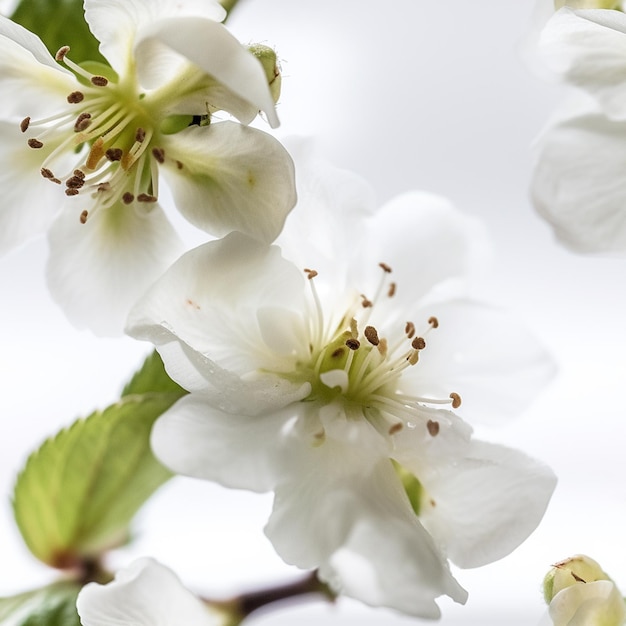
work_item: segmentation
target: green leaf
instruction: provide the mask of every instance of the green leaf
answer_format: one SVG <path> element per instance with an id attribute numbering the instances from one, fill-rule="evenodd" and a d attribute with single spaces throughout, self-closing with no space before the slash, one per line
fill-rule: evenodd
<path id="1" fill-rule="evenodd" d="M 98 49 L 98 42 L 92 34 L 84 18 L 83 5 L 83 0 L 21 0 L 14 11 L 11 19 L 38 35 L 53 55 L 62 47 L 67 45 L 71 47 L 70 58 L 77 63 L 89 60 L 96 61 L 105 61 Z"/>
<path id="2" fill-rule="evenodd" d="M 13 501 L 15 517 L 23 537 L 31 552 L 44 563 L 60 568 L 80 566 L 90 559 L 96 558 L 106 550 L 124 544 L 129 538 L 128 527 L 132 517 L 153 492 L 172 475 L 154 458 L 149 445 L 149 434 L 154 421 L 181 396 L 178 392 L 128 395 L 118 403 L 77 422 L 46 441 L 28 460 L 16 483 Z"/>
<path id="3" fill-rule="evenodd" d="M 6 598 L 0 598 L 0 626 L 80 626 L 80 621 L 76 609 L 76 598 L 81 587 L 78 583 L 61 582 L 33 591 Z"/>
<path id="4" fill-rule="evenodd" d="M 157 351 L 153 351 L 146 359 L 141 367 L 135 374 L 127 385 L 123 389 L 122 396 L 155 392 L 171 392 L 183 396 L 187 392 L 171 379 L 166 372 L 161 358 Z"/>

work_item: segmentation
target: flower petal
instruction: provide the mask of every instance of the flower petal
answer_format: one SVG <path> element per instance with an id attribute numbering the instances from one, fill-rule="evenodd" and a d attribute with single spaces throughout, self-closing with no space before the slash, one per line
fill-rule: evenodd
<path id="1" fill-rule="evenodd" d="M 194 126 L 174 135 L 163 137 L 163 146 L 167 157 L 164 169 L 165 176 L 171 187 L 178 208 L 191 223 L 219 237 L 236 230 L 268 243 L 274 240 L 281 230 L 286 217 L 295 204 L 296 198 L 293 163 L 288 153 L 277 140 L 265 133 L 230 122 L 221 122 L 205 127 Z"/>
<path id="2" fill-rule="evenodd" d="M 82 225 L 77 213 L 69 208 L 75 206 L 70 200 L 49 231 L 50 255 L 47 270 L 48 283 L 53 296 L 64 310 L 70 321 L 80 328 L 87 327 L 101 335 L 121 334 L 131 306 L 154 280 L 159 276 L 180 252 L 181 242 L 159 206 L 152 205 L 147 213 L 121 204 L 105 209 L 96 210 Z"/>
<path id="3" fill-rule="evenodd" d="M 146 78 L 154 73 L 150 71 L 151 59 L 155 58 L 155 47 L 160 50 L 163 44 L 184 57 L 225 86 L 234 93 L 255 106 L 256 110 L 265 112 L 271 127 L 277 127 L 279 123 L 267 78 L 260 62 L 222 25 L 211 19 L 205 19 L 194 16 L 181 16 L 155 21 L 141 30 L 135 50 L 139 79 L 142 84 L 146 84 Z"/>
<path id="4" fill-rule="evenodd" d="M 553 626 L 588 626 L 592 625 L 605 626 L 618 626 L 624 623 L 626 616 L 626 609 L 620 593 L 613 581 L 602 580 L 585 583 L 575 584 L 562 590 L 555 596 L 550 604 L 549 611 Z"/>
<path id="5" fill-rule="evenodd" d="M 540 140 L 540 147 L 531 185 L 533 202 L 539 213 L 554 227 L 556 236 L 568 247 L 579 252 L 624 252 L 626 248 L 626 180 L 623 175 L 626 168 L 626 123 L 612 121 L 600 114 L 590 113 L 563 120 L 551 126 Z"/>
<path id="6" fill-rule="evenodd" d="M 543 30 L 540 40 L 541 49 L 547 63 L 573 84 L 586 90 L 599 100 L 604 110 L 611 118 L 626 120 L 626 102 L 623 91 L 626 87 L 626 15 L 620 11 L 596 9 L 592 10 L 575 10 L 565 7 L 556 13 Z"/>
<path id="7" fill-rule="evenodd" d="M 0 102 L 0 111 L 3 116 L 17 116 L 18 121 L 28 116 L 36 117 L 50 115 L 58 112 L 68 105 L 66 98 L 77 86 L 74 76 L 59 65 L 50 54 L 40 39 L 28 30 L 0 15 L 0 81 L 4 96 Z"/>
<path id="8" fill-rule="evenodd" d="M 193 16 L 220 21 L 224 19 L 226 13 L 219 3 L 209 0 L 134 0 L 130 3 L 126 0 L 85 0 L 85 18 L 89 25 L 91 31 L 100 42 L 100 51 L 118 73 L 123 76 L 134 66 L 133 47 L 143 29 L 149 27 L 153 21 L 176 16 Z"/>
<path id="9" fill-rule="evenodd" d="M 114 580 L 107 584 L 89 583 L 80 591 L 77 601 L 77 609 L 83 626 L 172 626 L 176 624 L 192 624 L 196 626 L 219 626 L 222 619 L 182 585 L 179 579 L 171 570 L 151 558 L 143 558 L 134 562 L 128 567 L 118 572 Z"/>
<path id="10" fill-rule="evenodd" d="M 428 495 L 420 512 L 420 518 L 425 527 L 442 545 L 451 560 L 460 567 L 478 567 L 504 557 L 521 544 L 534 530 L 543 516 L 556 484 L 556 477 L 549 468 L 518 451 L 501 446 L 474 440 L 466 457 L 454 464 L 435 468 L 418 476 Z"/>

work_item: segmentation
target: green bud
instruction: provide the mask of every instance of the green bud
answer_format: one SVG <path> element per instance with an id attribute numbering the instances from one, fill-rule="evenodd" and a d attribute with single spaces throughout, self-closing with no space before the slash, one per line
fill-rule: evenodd
<path id="1" fill-rule="evenodd" d="M 585 555 L 577 555 L 555 564 L 545 577 L 543 585 L 544 595 L 547 604 L 549 604 L 558 592 L 577 583 L 588 583 L 600 580 L 610 580 L 610 578 L 596 561 Z"/>
<path id="2" fill-rule="evenodd" d="M 277 102 L 280 96 L 281 88 L 281 77 L 280 70 L 276 53 L 272 48 L 261 44 L 253 44 L 247 48 L 260 62 L 266 75 L 271 94 L 275 103 Z"/>
<path id="3" fill-rule="evenodd" d="M 565 6 L 578 9 L 612 9 L 621 10 L 621 0 L 554 0 L 555 10 L 557 10 Z"/>

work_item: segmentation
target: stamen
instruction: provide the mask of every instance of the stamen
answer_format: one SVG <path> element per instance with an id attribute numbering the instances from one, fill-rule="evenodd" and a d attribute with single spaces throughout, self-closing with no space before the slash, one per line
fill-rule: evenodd
<path id="1" fill-rule="evenodd" d="M 440 426 L 439 422 L 435 421 L 429 419 L 427 423 L 427 429 L 429 433 L 432 437 L 434 437 L 438 434 L 440 430 Z"/>
<path id="2" fill-rule="evenodd" d="M 331 358 L 337 359 L 342 358 L 345 353 L 345 349 L 342 347 L 340 347 L 336 349 L 331 353 Z"/>
<path id="3" fill-rule="evenodd" d="M 57 52 L 55 55 L 55 60 L 59 62 L 63 62 L 65 59 L 65 57 L 70 50 L 70 47 L 66 45 L 67 46 L 62 46 Z"/>
<path id="4" fill-rule="evenodd" d="M 177 168 L 177 169 L 182 170 L 184 166 L 182 162 L 178 160 L 175 161 Z"/>
<path id="5" fill-rule="evenodd" d="M 138 202 L 149 203 L 156 202 L 157 198 L 149 194 L 145 193 L 141 193 L 136 198 Z"/>
<path id="6" fill-rule="evenodd" d="M 381 338 L 379 343 L 377 347 L 377 348 L 379 352 L 383 358 L 387 356 L 388 347 L 388 343 L 386 338 Z"/>
<path id="7" fill-rule="evenodd" d="M 162 148 L 158 148 L 157 147 L 153 148 L 152 153 L 155 159 L 162 165 L 165 161 L 165 152 Z"/>
<path id="8" fill-rule="evenodd" d="M 307 275 L 307 277 L 310 281 L 311 280 L 318 275 L 318 271 L 306 268 L 305 267 L 304 271 Z"/>
<path id="9" fill-rule="evenodd" d="M 69 189 L 79 189 L 83 187 L 85 183 L 84 179 L 81 178 L 77 176 L 73 176 L 66 181 L 66 187 Z"/>
<path id="10" fill-rule="evenodd" d="M 356 350 L 360 347 L 360 343 L 358 339 L 352 338 L 348 338 L 350 339 L 346 340 L 345 345 L 351 350 Z"/>
<path id="11" fill-rule="evenodd" d="M 106 150 L 105 155 L 108 160 L 112 162 L 121 161 L 123 154 L 123 150 L 119 148 L 110 148 Z"/>
<path id="12" fill-rule="evenodd" d="M 86 175 L 85 174 L 82 170 L 78 169 L 75 169 L 73 173 L 73 175 L 83 180 L 84 180 Z"/>
<path id="13" fill-rule="evenodd" d="M 361 294 L 362 303 L 361 301 L 361 303 L 363 308 L 370 308 L 373 306 L 373 302 L 368 299 L 364 294 Z"/>
<path id="14" fill-rule="evenodd" d="M 428 320 L 428 322 L 431 326 L 433 328 L 438 328 L 439 324 L 439 322 L 437 318 L 433 316 L 431 316 Z"/>
<path id="15" fill-rule="evenodd" d="M 78 91 L 74 91 L 67 96 L 67 102 L 71 104 L 77 104 L 83 101 L 84 99 L 84 95 L 82 92 Z"/>
<path id="16" fill-rule="evenodd" d="M 350 330 L 352 337 L 356 338 L 359 335 L 358 328 L 357 320 L 355 318 L 351 318 L 350 323 Z"/>
<path id="17" fill-rule="evenodd" d="M 71 188 L 67 188 L 65 191 L 65 195 L 70 196 L 74 196 L 79 194 L 79 190 L 77 189 Z"/>
<path id="18" fill-rule="evenodd" d="M 364 330 L 364 334 L 366 338 L 373 346 L 377 346 L 380 343 L 377 331 L 373 326 L 367 326 Z"/>
<path id="19" fill-rule="evenodd" d="M 458 393 L 453 392 L 452 394 L 451 392 L 449 396 L 452 400 L 452 404 L 451 402 L 453 408 L 456 409 L 460 407 L 462 402 L 460 395 Z"/>
<path id="20" fill-rule="evenodd" d="M 38 149 L 42 148 L 44 144 L 40 141 L 36 139 L 32 138 L 27 141 L 29 147 L 30 147 L 34 149 Z"/>
<path id="21" fill-rule="evenodd" d="M 122 197 L 122 201 L 126 204 L 130 204 L 135 200 L 134 195 L 130 192 L 125 192 Z"/>
<path id="22" fill-rule="evenodd" d="M 389 286 L 389 288 L 387 294 L 388 297 L 391 298 L 395 295 L 397 287 L 397 286 L 395 282 L 391 282 Z"/>
<path id="23" fill-rule="evenodd" d="M 81 224 L 85 224 L 87 220 L 88 216 L 88 212 L 87 210 L 83 210 L 81 214 L 79 219 Z"/>
<path id="24" fill-rule="evenodd" d="M 421 337 L 415 337 L 412 342 L 411 345 L 415 350 L 423 350 L 426 346 L 425 340 Z"/>
<path id="25" fill-rule="evenodd" d="M 30 124 L 31 117 L 27 117 L 22 120 L 20 124 L 20 128 L 22 133 L 26 132 Z"/>
<path id="26" fill-rule="evenodd" d="M 146 134 L 145 130 L 141 127 L 136 130 L 135 139 L 136 142 L 141 143 L 145 140 Z"/>
<path id="27" fill-rule="evenodd" d="M 54 176 L 53 172 L 47 168 L 42 168 L 41 171 L 41 175 L 48 180 L 49 180 L 54 183 L 61 184 L 61 180 Z"/>
<path id="28" fill-rule="evenodd" d="M 103 87 L 107 86 L 109 82 L 107 78 L 103 76 L 96 75 L 91 77 L 91 82 L 94 86 Z"/>
<path id="29" fill-rule="evenodd" d="M 391 267 L 386 264 L 382 262 L 378 264 L 383 270 L 386 273 L 391 273 L 392 271 Z"/>
<path id="30" fill-rule="evenodd" d="M 413 338 L 413 337 L 415 333 L 415 325 L 411 322 L 409 320 L 406 324 L 405 329 L 405 333 L 409 339 Z"/>
<path id="31" fill-rule="evenodd" d="M 388 431 L 388 435 L 393 435 L 402 430 L 404 426 L 402 422 L 398 422 L 390 427 Z"/>
<path id="32" fill-rule="evenodd" d="M 79 115 L 74 125 L 74 131 L 77 133 L 82 132 L 88 128 L 91 124 L 91 114 L 84 112 Z"/>

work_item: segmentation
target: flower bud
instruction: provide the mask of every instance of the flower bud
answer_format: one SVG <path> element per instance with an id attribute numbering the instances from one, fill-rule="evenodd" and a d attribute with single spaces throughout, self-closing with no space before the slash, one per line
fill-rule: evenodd
<path id="1" fill-rule="evenodd" d="M 281 77 L 280 70 L 276 53 L 272 48 L 261 44 L 253 44 L 247 48 L 260 62 L 265 72 L 272 97 L 276 104 L 280 96 L 281 88 Z"/>
<path id="2" fill-rule="evenodd" d="M 565 6 L 566 6 L 576 9 L 619 9 L 621 6 L 621 0 L 554 0 L 555 10 L 557 10 Z"/>
<path id="3" fill-rule="evenodd" d="M 626 618 L 626 606 L 620 592 L 598 563 L 589 557 L 582 555 L 576 555 L 553 566 L 544 579 L 544 594 L 554 626 L 571 626 L 575 624 L 587 624 L 597 626 L 622 626 Z"/>

